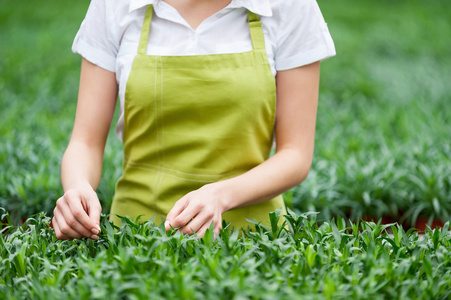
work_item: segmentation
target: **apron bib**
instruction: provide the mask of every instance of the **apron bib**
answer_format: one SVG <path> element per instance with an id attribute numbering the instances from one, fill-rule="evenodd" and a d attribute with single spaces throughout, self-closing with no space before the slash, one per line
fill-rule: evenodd
<path id="1" fill-rule="evenodd" d="M 208 183 L 224 180 L 246 172 L 269 158 L 272 145 L 276 103 L 275 82 L 267 57 L 261 23 L 257 15 L 249 11 L 248 18 L 253 51 L 241 53 L 192 56 L 157 56 L 145 54 L 149 36 L 153 7 L 149 5 L 146 11 L 137 54 L 133 62 L 125 93 L 123 141 L 124 145 L 123 174 L 117 182 L 111 213 L 123 216 L 128 215 L 133 219 L 142 214 L 141 222 L 155 216 L 154 223 L 160 224 L 172 208 L 175 202 L 189 192 L 197 189 Z M 269 201 L 228 211 L 221 216 L 235 228 L 252 226 L 245 218 L 269 222 L 269 212 L 282 207 L 285 214 L 283 198 L 279 196 Z M 121 220 L 112 214 L 113 224 L 120 226 Z"/>

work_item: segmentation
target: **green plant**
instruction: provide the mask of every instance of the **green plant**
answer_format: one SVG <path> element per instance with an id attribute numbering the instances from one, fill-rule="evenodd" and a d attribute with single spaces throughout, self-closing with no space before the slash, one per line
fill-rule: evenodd
<path id="1" fill-rule="evenodd" d="M 0 237 L 0 298 L 41 299 L 117 298 L 134 299 L 150 298 L 157 299 L 177 298 L 192 299 L 326 299 L 349 297 L 356 299 L 403 299 L 407 298 L 428 299 L 445 299 L 451 295 L 451 235 L 448 223 L 442 228 L 427 231 L 424 236 L 420 236 L 412 229 L 406 232 L 397 224 L 382 225 L 369 222 L 346 223 L 343 219 L 316 221 L 316 213 L 296 214 L 290 211 L 288 215 L 280 216 L 278 212 L 270 213 L 271 228 L 253 221 L 252 230 L 245 230 L 243 235 L 225 228 L 215 238 L 211 228 L 203 238 L 181 234 L 175 230 L 165 231 L 163 225 L 155 226 L 152 220 L 141 222 L 124 217 L 121 227 L 115 229 L 103 215 L 101 224 L 102 232 L 98 241 L 86 239 L 69 241 L 58 241 L 49 225 L 50 219 L 42 213 L 28 220 L 21 226 L 12 226 L 8 213 L 0 209 L 5 220 Z M 286 226 L 277 226 L 279 218 L 284 218 Z M 386 233 L 391 227 L 393 235 Z"/>
<path id="2" fill-rule="evenodd" d="M 449 74 L 451 39 L 442 38 L 451 35 L 448 19 L 451 7 L 443 0 L 428 2 L 416 0 L 382 1 L 333 1 L 319 0 L 319 4 L 329 25 L 337 50 L 337 56 L 323 63 L 322 68 L 314 159 L 311 172 L 306 181 L 286 195 L 288 206 L 297 212 L 319 211 L 318 219 L 330 219 L 337 216 L 347 217 L 355 222 L 362 216 L 382 217 L 387 215 L 413 225 L 418 217 L 437 218 L 447 222 L 451 213 L 451 112 L 448 108 L 451 86 L 448 82 Z M 69 138 L 74 117 L 79 74 L 80 58 L 70 52 L 70 46 L 90 1 L 0 1 L 0 57 L 0 206 L 10 211 L 13 224 L 18 224 L 26 217 L 41 211 L 51 214 L 57 200 L 62 194 L 59 179 L 59 165 Z M 109 211 L 115 183 L 121 172 L 121 144 L 112 131 L 106 147 L 102 178 L 98 192 L 105 214 Z"/>

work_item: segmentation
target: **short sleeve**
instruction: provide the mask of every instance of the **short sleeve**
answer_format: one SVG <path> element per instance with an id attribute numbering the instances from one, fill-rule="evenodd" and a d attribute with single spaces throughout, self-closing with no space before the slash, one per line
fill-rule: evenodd
<path id="1" fill-rule="evenodd" d="M 77 53 L 89 61 L 111 72 L 115 72 L 117 51 L 118 51 L 119 45 L 114 36 L 114 29 L 115 23 L 111 12 L 107 2 L 109 0 L 92 0 L 89 7 L 86 15 L 74 40 L 72 47 L 72 52 Z"/>
<path id="2" fill-rule="evenodd" d="M 275 64 L 276 70 L 285 70 L 305 65 L 328 58 L 336 54 L 334 44 L 326 23 L 315 0 L 294 0 L 292 1 L 285 1 L 285 6 L 281 16 L 282 20 L 276 37 L 277 49 L 275 56 Z"/>

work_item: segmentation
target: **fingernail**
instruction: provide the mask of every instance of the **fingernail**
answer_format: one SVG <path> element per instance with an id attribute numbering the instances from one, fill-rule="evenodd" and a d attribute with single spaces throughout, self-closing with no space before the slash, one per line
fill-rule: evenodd
<path id="1" fill-rule="evenodd" d="M 165 221 L 164 226 L 167 227 L 165 228 L 170 227 L 170 225 L 169 221 Z"/>
<path id="2" fill-rule="evenodd" d="M 96 235 L 98 235 L 100 231 L 98 229 L 94 228 L 90 231 Z"/>
<path id="3" fill-rule="evenodd" d="M 99 238 L 97 235 L 93 235 L 92 234 L 91 239 L 96 240 L 100 239 Z"/>

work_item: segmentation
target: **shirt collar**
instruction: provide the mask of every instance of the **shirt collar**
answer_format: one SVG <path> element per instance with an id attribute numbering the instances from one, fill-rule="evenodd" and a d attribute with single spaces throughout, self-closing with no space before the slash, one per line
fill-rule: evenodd
<path id="1" fill-rule="evenodd" d="M 228 7 L 229 8 L 239 8 L 243 7 L 254 13 L 259 15 L 268 17 L 272 16 L 272 11 L 270 3 L 270 0 L 232 0 Z M 130 0 L 129 12 L 151 4 L 156 6 L 162 0 Z"/>

